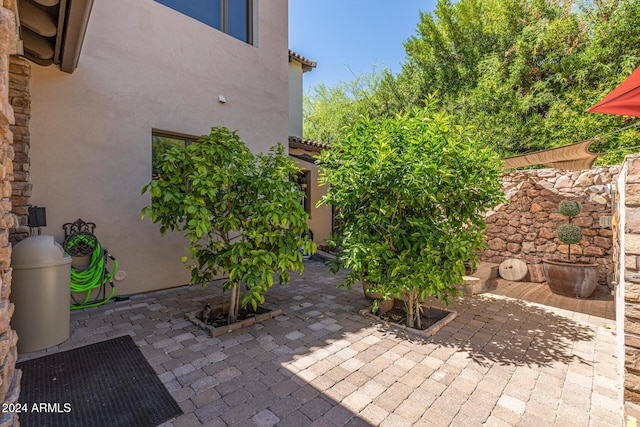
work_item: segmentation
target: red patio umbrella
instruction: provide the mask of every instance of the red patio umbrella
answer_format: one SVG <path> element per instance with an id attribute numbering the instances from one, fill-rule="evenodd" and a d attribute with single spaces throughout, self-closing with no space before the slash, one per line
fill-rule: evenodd
<path id="1" fill-rule="evenodd" d="M 588 109 L 587 112 L 610 114 L 629 116 L 636 116 L 640 117 L 640 66 L 632 74 L 602 100 L 594 106 Z"/>

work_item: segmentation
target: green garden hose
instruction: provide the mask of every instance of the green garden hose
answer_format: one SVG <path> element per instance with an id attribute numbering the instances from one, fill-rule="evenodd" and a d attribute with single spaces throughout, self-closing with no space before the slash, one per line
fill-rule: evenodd
<path id="1" fill-rule="evenodd" d="M 94 248 L 91 254 L 91 260 L 88 267 L 82 268 L 71 266 L 71 296 L 75 304 L 71 304 L 70 308 L 73 310 L 99 306 L 107 302 L 112 299 L 115 293 L 115 288 L 113 283 L 113 279 L 118 269 L 118 262 L 107 250 L 102 247 L 97 239 L 87 239 L 87 234 L 79 234 L 70 237 L 65 243 L 65 249 L 89 245 Z M 83 301 L 78 301 L 73 294 L 87 293 Z M 107 268 L 108 259 L 112 259 L 114 272 L 110 273 Z M 110 283 L 111 289 L 110 295 L 106 296 L 106 285 Z M 92 301 L 91 294 L 96 290 L 102 288 L 102 292 L 98 292 Z"/>

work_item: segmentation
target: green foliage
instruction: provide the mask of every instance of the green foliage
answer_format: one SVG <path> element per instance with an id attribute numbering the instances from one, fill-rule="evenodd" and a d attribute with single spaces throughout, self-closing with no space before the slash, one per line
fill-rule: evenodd
<path id="1" fill-rule="evenodd" d="M 279 143 L 268 155 L 251 153 L 235 132 L 222 127 L 213 127 L 210 134 L 187 147 L 171 147 L 166 150 L 159 165 L 160 180 L 153 180 L 142 189 L 143 194 L 148 191 L 152 197 L 151 204 L 143 209 L 141 216 L 160 224 L 161 233 L 171 230 L 181 231 L 190 242 L 189 257 L 183 258 L 191 272 L 191 284 L 199 283 L 204 286 L 221 275 L 226 277 L 223 287 L 232 290 L 232 315 L 237 315 L 238 301 L 244 306 L 250 303 L 253 308 L 264 301 L 264 294 L 273 284 L 275 274 L 281 284 L 289 282 L 289 272 L 303 269 L 300 247 L 311 253 L 315 251 L 315 244 L 301 236 L 308 231 L 307 216 L 301 203 L 302 193 L 289 177 L 297 175 L 298 169 Z M 241 295 L 238 290 L 241 282 L 248 290 Z"/>
<path id="2" fill-rule="evenodd" d="M 153 135 L 152 140 L 152 175 L 157 175 L 160 171 L 159 166 L 162 161 L 162 157 L 164 153 L 172 147 L 181 147 L 185 145 L 185 141 L 183 140 L 166 137 L 162 137 Z"/>
<path id="3" fill-rule="evenodd" d="M 483 247 L 484 213 L 500 201 L 499 162 L 491 150 L 477 148 L 471 139 L 471 130 L 452 126 L 447 115 L 437 111 L 434 104 L 392 117 L 372 118 L 364 117 L 357 121 L 343 139 L 335 142 L 335 149 L 323 151 L 318 162 L 322 182 L 329 185 L 328 192 L 321 202 L 333 205 L 340 225 L 339 234 L 332 243 L 340 248 L 338 261 L 351 271 L 345 282 L 349 288 L 355 281 L 362 280 L 386 297 L 405 294 L 409 300 L 408 317 L 411 327 L 418 312 L 419 302 L 430 294 L 446 302 L 451 295 L 456 295 L 456 285 L 461 283 L 465 270 L 464 260 L 476 260 L 478 250 Z"/>
<path id="4" fill-rule="evenodd" d="M 572 218 L 579 214 L 582 210 L 582 206 L 579 201 L 571 200 L 562 200 L 558 205 L 558 209 L 560 213 L 569 218 L 569 223 L 559 225 L 556 231 L 556 235 L 560 241 L 568 245 L 568 260 L 570 260 L 571 252 L 571 245 L 579 243 L 582 239 L 583 235 L 582 229 L 578 226 L 571 223 Z"/>
<path id="5" fill-rule="evenodd" d="M 579 2 L 571 0 L 537 1 L 496 0 L 492 1 L 462 0 L 455 2 L 440 0 L 433 16 L 424 13 L 418 27 L 418 33 L 405 44 L 409 68 L 417 69 L 422 76 L 420 92 L 422 96 L 437 91 L 443 95 L 444 108 L 452 114 L 454 123 L 474 126 L 478 131 L 476 139 L 505 156 L 565 145 L 617 130 L 625 124 L 624 118 L 584 112 L 603 97 L 640 64 L 640 35 L 636 18 L 640 18 L 640 2 L 632 0 L 587 1 Z M 639 133 L 633 131 L 610 136 L 595 146 L 593 150 L 611 152 L 598 162 L 604 164 L 618 162 L 631 151 L 624 148 L 636 146 L 640 143 Z"/>
<path id="6" fill-rule="evenodd" d="M 562 200 L 558 205 L 558 209 L 561 214 L 570 218 L 575 216 L 579 214 L 582 210 L 582 206 L 579 201 L 571 200 Z"/>
<path id="7" fill-rule="evenodd" d="M 636 128 L 607 135 L 631 123 L 623 117 L 590 113 L 584 111 L 594 105 L 630 74 L 640 63 L 640 3 L 636 0 L 555 0 L 551 1 L 491 0 L 439 0 L 434 13 L 422 13 L 415 35 L 405 42 L 406 57 L 402 72 L 395 76 L 388 72 L 377 74 L 374 80 L 360 80 L 358 84 L 363 90 L 356 96 L 334 96 L 352 83 L 341 84 L 342 89 L 326 88 L 306 100 L 306 137 L 331 142 L 342 137 L 358 116 L 367 112 L 371 117 L 391 116 L 421 105 L 435 95 L 441 100 L 441 108 L 451 116 L 452 124 L 474 127 L 477 144 L 493 148 L 503 157 L 570 144 L 597 136 L 608 135 L 593 145 L 592 151 L 608 153 L 597 160 L 598 164 L 619 163 L 625 155 L 638 151 L 640 135 Z"/>
<path id="8" fill-rule="evenodd" d="M 558 226 L 556 232 L 559 240 L 564 243 L 568 245 L 575 244 L 579 243 L 582 239 L 583 235 L 582 229 L 578 226 L 574 224 L 569 223 L 565 223 Z"/>
<path id="9" fill-rule="evenodd" d="M 391 74 L 387 71 L 379 73 L 374 70 L 370 73 L 356 78 L 349 82 L 342 82 L 332 87 L 320 84 L 315 87 L 313 94 L 305 96 L 303 104 L 304 124 L 304 135 L 308 138 L 329 143 L 342 139 L 347 130 L 360 116 L 365 114 L 374 107 L 375 102 L 373 98 L 385 75 Z"/>

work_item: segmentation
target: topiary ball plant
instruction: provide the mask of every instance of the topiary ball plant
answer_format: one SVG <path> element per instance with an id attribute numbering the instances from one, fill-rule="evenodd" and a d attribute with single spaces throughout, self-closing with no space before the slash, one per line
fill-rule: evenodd
<path id="1" fill-rule="evenodd" d="M 579 226 L 569 223 L 561 224 L 557 229 L 557 235 L 559 239 L 564 243 L 569 245 L 578 243 L 582 240 L 583 234 L 582 230 Z"/>
<path id="2" fill-rule="evenodd" d="M 582 229 L 578 226 L 571 223 L 572 219 L 582 211 L 582 205 L 578 202 L 574 200 L 563 200 L 558 205 L 559 212 L 569 218 L 569 222 L 558 226 L 556 233 L 557 236 L 560 241 L 568 245 L 568 260 L 570 260 L 571 249 L 571 245 L 579 243 L 583 237 Z"/>
<path id="3" fill-rule="evenodd" d="M 582 211 L 582 205 L 578 202 L 574 200 L 562 200 L 558 205 L 558 209 L 560 213 L 570 218 L 572 218 L 577 215 Z"/>

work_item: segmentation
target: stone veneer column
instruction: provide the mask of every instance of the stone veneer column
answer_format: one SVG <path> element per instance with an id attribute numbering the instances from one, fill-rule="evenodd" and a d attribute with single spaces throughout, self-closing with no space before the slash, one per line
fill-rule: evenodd
<path id="1" fill-rule="evenodd" d="M 624 360 L 624 393 L 625 409 L 628 417 L 640 419 L 640 377 L 640 155 L 626 156 L 619 183 L 621 196 L 621 203 L 619 207 L 620 229 L 620 239 L 616 243 L 618 255 L 618 263 L 621 273 L 620 284 L 623 294 L 618 296 L 617 307 L 618 323 L 618 331 L 623 330 Z M 618 249 L 620 244 L 622 240 L 622 248 Z"/>
<path id="2" fill-rule="evenodd" d="M 14 216 L 14 224 L 10 232 L 10 242 L 14 244 L 30 235 L 28 224 L 28 202 L 31 195 L 32 185 L 29 181 L 30 160 L 29 156 L 30 140 L 29 124 L 31 99 L 29 87 L 29 81 L 31 70 L 30 64 L 25 58 L 13 55 L 10 59 L 9 70 L 9 100 L 14 112 L 15 123 L 9 127 L 13 135 L 13 149 L 14 153 L 13 164 L 13 175 L 11 205 Z"/>
<path id="3" fill-rule="evenodd" d="M 11 287 L 11 245 L 9 241 L 9 229 L 12 225 L 11 203 L 10 198 L 12 194 L 11 181 L 13 177 L 13 149 L 12 145 L 13 136 L 9 126 L 14 123 L 14 114 L 9 102 L 9 71 L 10 55 L 15 53 L 16 41 L 15 13 L 16 7 L 16 0 L 0 0 L 0 157 L 0 299 L 0 402 L 5 403 L 16 402 L 19 395 L 20 371 L 15 371 L 15 365 L 17 358 L 17 333 L 10 328 L 10 320 L 14 308 L 9 299 Z M 0 414 L 0 427 L 19 425 L 16 413 L 5 412 Z"/>

